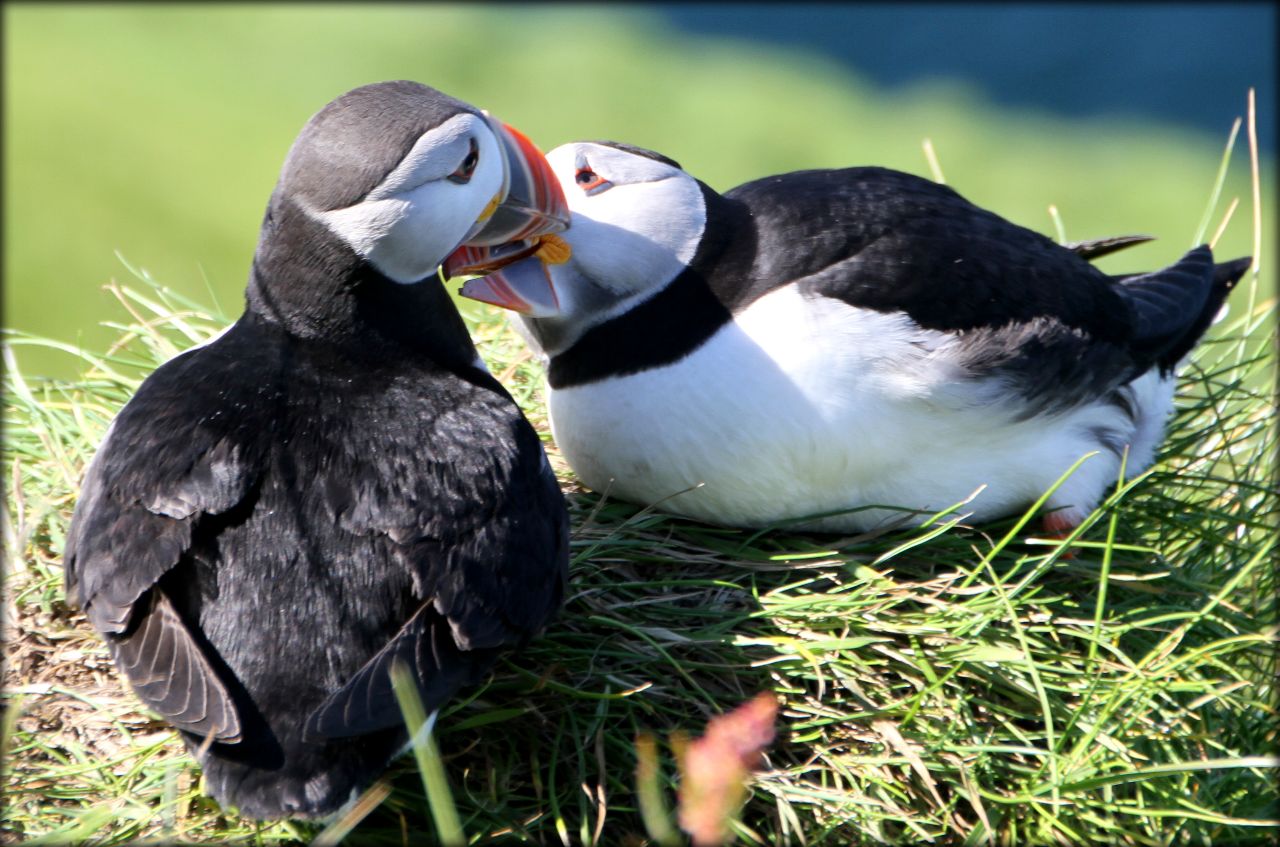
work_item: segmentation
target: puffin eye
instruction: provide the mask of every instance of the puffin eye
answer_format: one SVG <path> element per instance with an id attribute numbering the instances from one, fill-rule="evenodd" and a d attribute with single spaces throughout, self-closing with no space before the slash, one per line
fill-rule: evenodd
<path id="1" fill-rule="evenodd" d="M 447 177 L 449 180 L 458 184 L 465 184 L 470 181 L 478 163 L 479 157 L 478 145 L 473 138 L 470 142 L 470 148 L 468 153 L 456 171 L 451 174 Z"/>
<path id="2" fill-rule="evenodd" d="M 588 167 L 579 167 L 575 174 L 575 181 L 584 192 L 591 194 L 610 186 L 610 182 L 596 173 Z"/>

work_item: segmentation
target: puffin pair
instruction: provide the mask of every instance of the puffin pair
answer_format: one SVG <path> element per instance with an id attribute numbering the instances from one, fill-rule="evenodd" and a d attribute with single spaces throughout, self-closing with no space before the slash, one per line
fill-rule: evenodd
<path id="1" fill-rule="evenodd" d="M 83 608 L 142 701 L 174 725 L 202 764 L 209 793 L 251 818 L 331 815 L 380 773 L 407 740 L 388 670 L 403 662 L 430 712 L 545 625 L 561 603 L 567 564 L 567 511 L 536 434 L 481 362 L 435 270 L 497 272 L 465 283 L 463 294 L 520 311 L 528 339 L 548 357 L 550 419 L 558 445 L 586 485 L 717 523 L 757 527 L 795 518 L 811 529 L 868 529 L 908 508 L 919 517 L 987 488 L 969 506 L 978 521 L 1025 507 L 1086 451 L 1101 451 L 1050 498 L 1057 527 L 1075 524 L 1096 504 L 1127 450 L 1130 474 L 1150 465 L 1171 401 L 1174 368 L 1202 334 L 1249 260 L 1216 265 L 1204 246 L 1159 272 L 1111 279 L 1087 262 L 1129 240 L 1063 247 L 969 204 L 949 188 L 876 167 L 766 177 L 720 196 L 662 155 L 618 143 L 570 143 L 544 159 L 526 139 L 464 103 L 412 82 L 356 88 L 310 119 L 291 150 L 268 206 L 249 281 L 245 314 L 222 336 L 157 368 L 112 423 L 83 483 L 64 552 L 68 597 Z M 550 265 L 535 241 L 564 227 L 569 261 Z"/>
<path id="2" fill-rule="evenodd" d="M 1175 367 L 1201 337 L 1250 259 L 1215 265 L 1208 246 L 1197 247 L 1165 270 L 1112 278 L 1093 267 L 1088 260 L 1145 238 L 1133 237 L 1065 246 L 977 207 L 944 185 L 878 167 L 802 171 L 758 179 L 720 195 L 661 154 L 612 141 L 561 145 L 547 156 L 568 198 L 572 224 L 562 236 L 573 252 L 567 263 L 549 264 L 514 245 L 460 250 L 445 266 L 448 274 L 489 273 L 464 283 L 462 294 L 517 311 L 528 342 L 547 358 L 549 416 L 555 442 L 583 483 L 600 492 L 710 522 L 751 528 L 779 524 L 825 531 L 865 531 L 898 519 L 916 523 L 961 501 L 973 520 L 984 521 L 1024 510 L 1081 458 L 1097 451 L 1047 499 L 1046 530 L 1064 534 L 1092 511 L 1121 470 L 1133 476 L 1151 464 L 1172 404 Z"/>
<path id="3" fill-rule="evenodd" d="M 330 815 L 378 776 L 408 739 L 387 671 L 397 661 L 409 668 L 429 712 L 488 669 L 502 651 L 525 644 L 551 618 L 561 601 L 567 568 L 568 526 L 566 506 L 535 431 L 482 363 L 437 273 L 440 262 L 461 243 L 492 243 L 559 230 L 567 219 L 563 195 L 528 139 L 464 103 L 415 82 L 390 82 L 358 88 L 329 103 L 307 123 L 290 151 L 266 212 L 249 279 L 245 313 L 225 334 L 158 367 L 116 417 L 87 472 L 68 534 L 65 558 L 67 592 L 106 640 L 114 660 L 143 702 L 177 728 L 203 767 L 206 787 L 218 801 L 256 819 Z"/>

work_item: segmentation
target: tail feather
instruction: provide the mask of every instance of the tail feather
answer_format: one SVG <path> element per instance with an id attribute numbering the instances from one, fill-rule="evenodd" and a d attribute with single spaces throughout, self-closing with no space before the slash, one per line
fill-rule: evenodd
<path id="1" fill-rule="evenodd" d="M 1138 235 L 1127 235 L 1067 243 L 1063 246 L 1085 259 L 1090 261 L 1110 254 L 1133 245 L 1144 243 L 1154 240 L 1154 236 Z"/>
<path id="2" fill-rule="evenodd" d="M 1161 368 L 1166 371 L 1172 370 L 1196 345 L 1217 316 L 1228 296 L 1253 263 L 1252 257 L 1244 257 L 1231 261 L 1214 265 L 1211 284 L 1205 304 L 1187 330 L 1171 347 L 1159 361 Z"/>
<path id="3" fill-rule="evenodd" d="M 1134 330 L 1131 341 L 1134 351 L 1158 365 L 1162 371 L 1170 371 L 1195 345 L 1211 323 L 1231 290 L 1251 264 L 1251 259 L 1245 258 L 1215 265 L 1210 247 L 1203 245 L 1190 251 L 1173 265 L 1158 271 L 1117 279 L 1116 290 L 1131 309 Z"/>

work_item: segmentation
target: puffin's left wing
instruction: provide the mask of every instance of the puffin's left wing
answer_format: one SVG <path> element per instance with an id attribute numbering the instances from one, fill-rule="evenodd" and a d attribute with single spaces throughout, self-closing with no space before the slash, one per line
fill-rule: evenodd
<path id="1" fill-rule="evenodd" d="M 454 640 L 448 620 L 436 610 L 430 602 L 426 602 L 392 639 L 340 689 L 329 696 L 309 717 L 304 732 L 304 738 L 315 739 L 356 736 L 400 725 L 404 719 L 391 683 L 390 670 L 398 660 L 416 679 L 420 696 L 428 710 L 432 710 L 489 667 L 496 655 L 494 650 L 462 651 Z"/>
<path id="2" fill-rule="evenodd" d="M 238 405 L 200 387 L 219 362 L 235 358 L 237 350 L 223 355 L 225 341 L 184 353 L 153 372 L 113 421 L 86 473 L 67 537 L 64 560 L 67 599 L 83 608 L 94 628 L 103 634 L 114 658 L 142 700 L 180 729 L 229 743 L 239 739 L 240 725 L 233 702 L 208 653 L 208 645 L 179 602 L 168 577 L 189 554 L 197 527 L 207 516 L 223 514 L 245 502 L 258 477 L 257 436 L 266 429 L 256 420 L 234 420 L 225 409 Z M 261 387 L 232 384 L 228 391 L 259 391 Z"/>

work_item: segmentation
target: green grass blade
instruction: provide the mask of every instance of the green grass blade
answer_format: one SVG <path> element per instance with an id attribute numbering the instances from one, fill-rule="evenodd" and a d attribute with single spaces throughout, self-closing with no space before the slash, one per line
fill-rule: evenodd
<path id="1" fill-rule="evenodd" d="M 397 661 L 393 664 L 390 672 L 393 688 L 402 711 L 440 842 L 447 847 L 460 847 L 467 842 L 453 799 L 441 756 L 432 736 L 432 730 L 436 715 L 426 716 L 413 676 L 406 666 Z"/>

